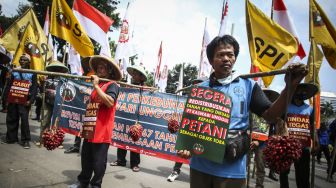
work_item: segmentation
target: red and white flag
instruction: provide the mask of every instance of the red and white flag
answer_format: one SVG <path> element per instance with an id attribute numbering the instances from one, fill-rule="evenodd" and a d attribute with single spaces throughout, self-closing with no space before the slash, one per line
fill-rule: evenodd
<path id="1" fill-rule="evenodd" d="M 162 59 L 162 41 L 161 41 L 158 53 L 158 60 L 157 65 L 155 70 L 154 79 L 154 85 L 159 84 L 160 76 L 160 70 Z"/>
<path id="2" fill-rule="evenodd" d="M 306 55 L 306 54 L 298 37 L 297 33 L 290 17 L 289 17 L 287 9 L 283 1 L 284 0 L 273 0 L 273 20 L 277 23 L 284 28 L 295 37 L 298 42 L 299 45 L 298 46 L 297 56 L 299 56 L 302 60 Z"/>
<path id="3" fill-rule="evenodd" d="M 73 4 L 73 12 L 75 16 L 78 20 L 81 25 L 85 30 L 89 37 L 91 38 L 97 42 L 101 45 L 101 49 L 100 54 L 110 57 L 111 57 L 111 53 L 108 40 L 107 39 L 107 31 L 108 33 L 110 27 L 113 22 L 113 20 L 83 0 L 75 0 Z"/>
<path id="4" fill-rule="evenodd" d="M 56 60 L 57 60 L 57 49 L 53 46 L 51 34 L 50 36 L 49 32 L 50 22 L 49 11 L 49 7 L 48 5 L 45 17 L 45 20 L 43 28 L 45 34 L 48 38 L 48 42 L 49 46 L 53 48 L 53 49 L 50 50 L 54 50 L 53 53 L 53 59 Z"/>
<path id="5" fill-rule="evenodd" d="M 228 9 L 228 2 L 229 0 L 224 1 L 226 0 L 223 1 L 222 15 L 220 24 L 220 28 L 218 36 L 222 36 L 225 35 L 225 30 L 227 25 Z"/>
<path id="6" fill-rule="evenodd" d="M 203 34 L 202 46 L 200 58 L 199 70 L 198 74 L 198 78 L 202 78 L 209 77 L 211 72 L 212 68 L 206 55 L 206 50 L 207 46 L 210 42 L 211 39 L 207 28 L 207 18 L 205 21 L 204 36 Z"/>
<path id="7" fill-rule="evenodd" d="M 136 55 L 136 52 L 133 45 L 132 40 L 132 35 L 129 29 L 130 28 L 129 19 L 129 15 L 128 11 L 130 6 L 130 3 L 128 3 L 125 14 L 124 19 L 123 19 L 120 33 L 117 47 L 115 55 L 115 59 L 118 60 L 123 59 L 127 59 L 127 61 L 129 57 Z"/>

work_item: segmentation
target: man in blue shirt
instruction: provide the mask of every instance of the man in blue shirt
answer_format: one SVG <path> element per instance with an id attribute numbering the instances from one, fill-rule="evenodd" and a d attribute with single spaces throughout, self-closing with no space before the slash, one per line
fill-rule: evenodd
<path id="1" fill-rule="evenodd" d="M 281 116 L 285 111 L 287 104 L 287 96 L 292 97 L 293 93 L 300 82 L 308 72 L 307 67 L 302 64 L 291 64 L 288 68 L 288 72 L 285 77 L 286 87 L 281 93 L 278 99 L 273 103 L 269 101 L 257 83 L 250 79 L 239 78 L 232 70 L 239 52 L 239 44 L 232 36 L 228 35 L 214 38 L 207 47 L 207 56 L 211 65 L 214 70 L 207 81 L 201 83 L 200 86 L 209 87 L 219 90 L 231 96 L 232 100 L 232 110 L 229 129 L 239 131 L 247 131 L 249 123 L 249 111 L 250 111 L 262 117 L 269 122 L 275 122 L 277 118 Z M 234 161 L 228 161 L 224 160 L 222 164 L 217 163 L 195 156 L 191 156 L 191 152 L 186 150 L 181 150 L 176 153 L 182 157 L 187 158 L 191 157 L 190 164 L 190 188 L 207 187 L 207 188 L 228 187 L 246 187 L 246 155 Z"/>

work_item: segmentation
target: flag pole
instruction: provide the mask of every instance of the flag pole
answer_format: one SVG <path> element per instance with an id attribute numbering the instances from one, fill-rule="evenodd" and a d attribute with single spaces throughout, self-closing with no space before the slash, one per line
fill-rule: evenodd
<path id="1" fill-rule="evenodd" d="M 199 67 L 198 71 L 199 69 L 198 78 L 202 77 L 201 76 L 202 61 L 203 59 L 203 47 L 205 39 L 205 35 L 207 22 L 207 16 L 205 19 L 204 30 L 202 40 L 201 50 L 200 57 Z"/>
<path id="2" fill-rule="evenodd" d="M 69 74 L 56 72 L 46 71 L 41 71 L 29 69 L 27 69 L 15 68 L 10 71 L 17 72 L 28 73 L 37 74 L 54 76 L 58 76 L 70 78 L 75 78 L 80 79 L 89 80 L 92 78 L 88 76 L 82 76 Z M 125 86 L 127 86 L 135 88 L 143 88 L 141 89 L 156 91 L 157 89 L 157 88 L 145 86 L 141 86 L 130 84 L 125 83 L 120 81 L 117 81 L 118 84 Z M 104 78 L 99 78 L 100 81 L 104 81 L 107 82 L 112 81 L 112 80 Z"/>
<path id="3" fill-rule="evenodd" d="M 312 55 L 313 73 L 313 81 L 314 85 L 316 83 L 315 76 L 315 47 L 313 31 L 313 27 L 312 8 L 312 0 L 310 0 L 309 3 L 309 31 L 310 41 L 313 45 L 312 46 Z M 312 139 L 312 149 L 315 149 L 315 133 L 316 129 L 315 125 L 316 115 L 316 99 L 314 95 L 313 100 L 313 122 L 312 135 L 311 133 Z M 310 176 L 311 182 L 310 187 L 313 188 L 314 188 L 315 180 L 315 157 L 313 152 L 312 151 L 311 158 L 312 156 L 311 167 L 311 178 Z"/>
<path id="4" fill-rule="evenodd" d="M 231 36 L 233 36 L 234 32 L 234 28 L 235 24 L 233 23 L 232 22 L 231 32 Z"/>

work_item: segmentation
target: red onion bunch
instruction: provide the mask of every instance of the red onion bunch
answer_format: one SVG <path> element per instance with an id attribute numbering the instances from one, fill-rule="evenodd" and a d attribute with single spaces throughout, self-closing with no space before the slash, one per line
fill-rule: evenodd
<path id="1" fill-rule="evenodd" d="M 300 157 L 302 153 L 302 146 L 300 142 L 300 141 L 288 136 L 271 136 L 266 142 L 267 146 L 266 147 L 263 151 L 265 161 L 269 168 L 274 170 L 278 173 L 288 170 L 293 162 L 300 158 Z"/>
<path id="2" fill-rule="evenodd" d="M 42 138 L 43 146 L 48 150 L 53 150 L 57 148 L 58 146 L 62 145 L 62 144 L 64 140 L 64 134 L 65 134 L 63 130 L 56 128 L 52 128 L 50 129 L 46 129 L 43 133 Z"/>
<path id="3" fill-rule="evenodd" d="M 135 124 L 130 127 L 129 133 L 131 137 L 134 142 L 138 141 L 142 135 L 143 129 L 142 125 L 140 125 L 140 124 L 136 122 Z"/>
<path id="4" fill-rule="evenodd" d="M 172 134 L 177 132 L 179 128 L 179 124 L 177 120 L 173 118 L 170 118 L 168 121 L 168 129 L 171 134 L 172 132 Z"/>

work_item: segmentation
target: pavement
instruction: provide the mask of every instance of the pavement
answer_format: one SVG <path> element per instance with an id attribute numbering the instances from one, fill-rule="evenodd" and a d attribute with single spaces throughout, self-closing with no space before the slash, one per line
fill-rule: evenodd
<path id="1" fill-rule="evenodd" d="M 73 135 L 66 134 L 64 144 L 64 149 L 57 149 L 50 151 L 43 147 L 38 147 L 33 143 L 39 139 L 39 122 L 31 120 L 34 115 L 30 116 L 30 127 L 32 139 L 30 149 L 24 149 L 20 144 L 0 144 L 0 188 L 66 188 L 70 185 L 76 182 L 77 176 L 81 170 L 79 154 L 64 154 L 64 150 L 72 146 L 74 139 Z M 102 186 L 104 188 L 108 188 L 112 187 L 117 188 L 172 188 L 189 188 L 189 166 L 183 164 L 179 178 L 173 182 L 168 182 L 167 178 L 171 172 L 175 162 L 148 156 L 141 155 L 140 172 L 132 172 L 128 162 L 126 167 L 113 167 L 108 164 L 106 170 Z M 322 161 L 322 165 L 316 164 L 315 187 L 320 188 L 336 187 L 336 183 L 330 183 L 326 181 L 326 160 Z M 6 131 L 6 114 L 0 112 L 0 138 L 5 137 Z M 117 148 L 111 146 L 108 153 L 108 162 L 116 161 Z M 264 182 L 265 188 L 281 187 L 278 182 L 273 181 L 266 177 Z M 289 177 L 290 187 L 296 187 L 293 167 Z M 251 178 L 250 186 L 255 187 L 255 179 Z M 127 157 L 129 160 L 129 151 Z M 268 174 L 268 168 L 265 173 Z"/>

